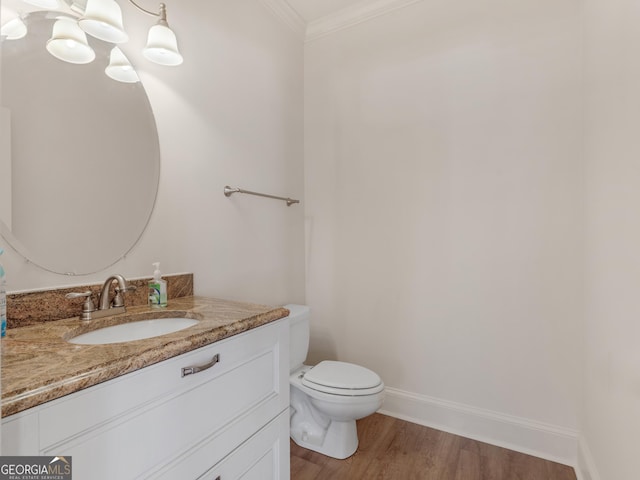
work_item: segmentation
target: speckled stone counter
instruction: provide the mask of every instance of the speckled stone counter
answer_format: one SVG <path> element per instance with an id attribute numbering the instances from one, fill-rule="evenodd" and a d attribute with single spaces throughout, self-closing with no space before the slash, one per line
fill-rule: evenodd
<path id="1" fill-rule="evenodd" d="M 125 314 L 83 322 L 77 317 L 59 320 L 8 330 L 7 337 L 2 340 L 2 418 L 49 401 L 198 348 L 287 316 L 289 311 L 283 308 L 191 296 L 172 299 L 166 309 L 153 309 L 146 306 L 129 307 Z M 122 343 L 102 345 L 82 345 L 70 344 L 67 340 L 80 334 L 108 326 L 134 321 L 161 317 L 184 317 L 198 319 L 199 323 L 186 329 L 158 337 Z"/>

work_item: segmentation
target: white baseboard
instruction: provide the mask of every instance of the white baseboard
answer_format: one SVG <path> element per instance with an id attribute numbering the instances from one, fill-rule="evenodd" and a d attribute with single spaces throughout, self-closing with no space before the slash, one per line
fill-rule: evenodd
<path id="1" fill-rule="evenodd" d="M 387 387 L 385 391 L 385 400 L 380 413 L 458 435 L 571 466 L 575 468 L 578 460 L 578 432 L 573 430 L 458 403 Z M 586 477 L 582 480 L 600 480 L 596 477 Z"/>
<path id="2" fill-rule="evenodd" d="M 576 472 L 577 480 L 601 480 L 597 470 L 589 447 L 584 437 L 580 434 L 578 445 L 578 454 Z"/>

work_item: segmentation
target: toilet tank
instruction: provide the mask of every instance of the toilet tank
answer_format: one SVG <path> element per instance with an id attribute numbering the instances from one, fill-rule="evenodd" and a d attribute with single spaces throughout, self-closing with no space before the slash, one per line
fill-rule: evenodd
<path id="1" fill-rule="evenodd" d="M 305 360 L 308 352 L 310 331 L 310 307 L 302 305 L 289 304 L 284 306 L 290 311 L 289 317 L 290 325 L 290 373 L 301 366 Z"/>

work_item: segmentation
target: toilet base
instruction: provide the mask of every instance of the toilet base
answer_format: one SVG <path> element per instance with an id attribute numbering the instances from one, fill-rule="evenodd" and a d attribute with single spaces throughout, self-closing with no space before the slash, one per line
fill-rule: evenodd
<path id="1" fill-rule="evenodd" d="M 336 459 L 346 459 L 355 453 L 358 447 L 358 438 L 356 424 L 356 420 L 369 416 L 379 409 L 383 402 L 384 392 L 382 383 L 379 392 L 369 395 L 357 395 L 353 396 L 329 394 L 305 387 L 301 380 L 309 367 L 304 366 L 290 374 L 290 436 L 297 445 Z"/>
<path id="2" fill-rule="evenodd" d="M 302 447 L 336 459 L 346 459 L 355 453 L 358 447 L 358 439 L 355 419 L 348 421 L 331 421 L 323 438 L 318 437 L 303 431 L 298 431 L 292 430 L 290 433 L 292 440 L 298 445 Z"/>

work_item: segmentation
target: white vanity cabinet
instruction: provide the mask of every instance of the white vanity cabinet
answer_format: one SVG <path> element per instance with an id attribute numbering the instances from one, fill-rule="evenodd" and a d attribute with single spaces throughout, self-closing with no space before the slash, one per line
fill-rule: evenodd
<path id="1" fill-rule="evenodd" d="M 289 444 L 288 319 L 277 321 L 139 370 L 3 419 L 2 428 L 2 455 L 45 455 L 72 456 L 74 480 L 153 479 L 176 480 L 289 479 Z M 182 377 L 182 369 L 214 363 L 211 367 Z"/>

